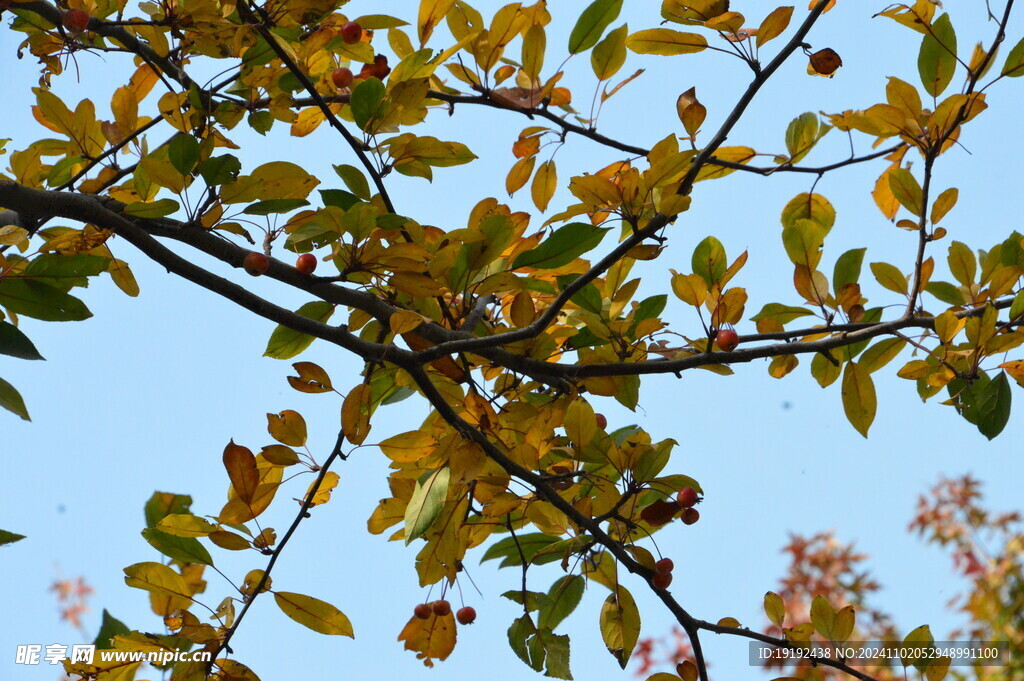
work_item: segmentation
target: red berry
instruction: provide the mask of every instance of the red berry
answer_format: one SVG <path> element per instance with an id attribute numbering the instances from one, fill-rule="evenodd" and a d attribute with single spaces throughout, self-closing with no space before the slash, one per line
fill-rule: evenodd
<path id="1" fill-rule="evenodd" d="M 717 334 L 715 339 L 720 349 L 726 352 L 731 352 L 739 345 L 739 337 L 735 330 L 731 329 L 720 329 Z"/>
<path id="2" fill-rule="evenodd" d="M 446 616 L 451 613 L 451 607 L 449 602 L 445 600 L 439 600 L 432 603 L 431 606 L 434 614 L 441 617 Z"/>
<path id="3" fill-rule="evenodd" d="M 415 606 L 414 610 L 414 614 L 416 618 L 424 620 L 429 618 L 431 616 L 432 612 L 431 606 L 425 603 L 420 603 Z"/>
<path id="4" fill-rule="evenodd" d="M 459 624 L 465 625 L 472 624 L 476 618 L 476 612 L 474 608 L 470 606 L 465 606 L 457 611 L 456 618 Z"/>
<path id="5" fill-rule="evenodd" d="M 656 562 L 655 567 L 656 572 L 660 574 L 668 574 L 672 572 L 674 568 L 674 562 L 669 558 L 662 558 Z"/>
<path id="6" fill-rule="evenodd" d="M 672 573 L 656 573 L 651 579 L 652 583 L 657 589 L 664 590 L 669 587 L 673 579 Z"/>
<path id="7" fill-rule="evenodd" d="M 685 487 L 677 494 L 677 503 L 682 508 L 689 508 L 694 506 L 698 501 L 698 494 L 696 490 L 691 487 Z"/>
<path id="8" fill-rule="evenodd" d="M 603 430 L 607 428 L 608 422 L 607 418 L 601 413 L 597 413 L 595 416 L 598 427 Z"/>
<path id="9" fill-rule="evenodd" d="M 63 14 L 62 23 L 65 29 L 72 35 L 77 35 L 86 30 L 90 21 L 90 15 L 82 9 L 72 9 Z"/>
<path id="10" fill-rule="evenodd" d="M 346 68 L 338 68 L 332 72 L 331 76 L 333 84 L 339 89 L 347 88 L 352 84 L 354 77 L 350 69 Z"/>
<path id="11" fill-rule="evenodd" d="M 353 22 L 348 22 L 341 26 L 341 34 L 343 41 L 347 44 L 353 44 L 361 41 L 363 34 L 363 30 L 359 23 Z"/>
<path id="12" fill-rule="evenodd" d="M 243 267 L 247 273 L 253 276 L 260 276 L 266 273 L 270 264 L 269 259 L 265 254 L 256 252 L 249 252 L 246 256 L 243 262 Z"/>
<path id="13" fill-rule="evenodd" d="M 295 266 L 297 270 L 303 274 L 310 275 L 315 271 L 318 263 L 316 256 L 311 253 L 305 253 L 298 257 Z"/>
<path id="14" fill-rule="evenodd" d="M 687 508 L 684 512 L 682 516 L 683 522 L 687 525 L 691 525 L 695 523 L 699 520 L 700 515 L 698 510 L 694 508 Z"/>

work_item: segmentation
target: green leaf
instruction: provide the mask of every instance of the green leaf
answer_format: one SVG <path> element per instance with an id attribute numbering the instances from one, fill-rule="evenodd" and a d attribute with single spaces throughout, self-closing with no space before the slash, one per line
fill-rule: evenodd
<path id="1" fill-rule="evenodd" d="M 367 180 L 361 171 L 351 165 L 343 164 L 333 166 L 334 170 L 343 181 L 353 195 L 363 200 L 369 201 L 371 197 L 370 189 Z"/>
<path id="2" fill-rule="evenodd" d="M 42 282 L 18 277 L 7 277 L 0 279 L 0 304 L 13 312 L 44 321 L 79 321 L 92 317 L 91 313 L 82 301 L 52 286 Z"/>
<path id="3" fill-rule="evenodd" d="M 874 385 L 869 373 L 862 368 L 858 362 L 848 362 L 845 368 L 842 385 L 842 395 L 844 410 L 849 421 L 860 434 L 866 438 L 876 413 L 877 403 Z"/>
<path id="4" fill-rule="evenodd" d="M 189 514 L 192 501 L 191 496 L 164 492 L 154 492 L 144 506 L 144 516 L 147 527 L 154 527 L 166 516 L 174 514 Z"/>
<path id="5" fill-rule="evenodd" d="M 996 379 L 990 379 L 983 371 L 970 385 L 958 378 L 948 384 L 947 388 L 954 404 L 964 419 L 975 426 L 989 441 L 1001 433 L 1008 421 L 1011 409 L 1012 394 L 1005 372 L 1000 372 Z"/>
<path id="6" fill-rule="evenodd" d="M 259 134 L 264 135 L 272 128 L 274 121 L 273 115 L 267 111 L 258 111 L 249 115 L 247 121 L 251 128 Z"/>
<path id="7" fill-rule="evenodd" d="M 367 131 L 368 124 L 378 113 L 385 95 L 385 86 L 379 79 L 372 77 L 364 80 L 355 86 L 351 94 L 350 103 L 353 119 L 361 130 Z"/>
<path id="8" fill-rule="evenodd" d="M 585 223 L 571 223 L 559 228 L 535 248 L 520 254 L 512 264 L 512 269 L 527 267 L 538 269 L 555 269 L 571 262 L 581 255 L 597 247 L 609 229 L 598 227 Z"/>
<path id="9" fill-rule="evenodd" d="M 858 283 L 866 248 L 850 249 L 841 255 L 834 266 L 833 281 L 834 291 L 837 295 L 844 285 Z"/>
<path id="10" fill-rule="evenodd" d="M 568 46 L 569 54 L 576 54 L 588 50 L 596 44 L 605 30 L 618 16 L 623 4 L 623 0 L 594 0 L 580 15 L 570 35 Z"/>
<path id="11" fill-rule="evenodd" d="M 22 540 L 26 536 L 18 534 L 9 532 L 4 530 L 0 530 L 0 546 L 10 544 Z"/>
<path id="12" fill-rule="evenodd" d="M 809 153 L 818 139 L 820 124 L 817 114 L 808 112 L 801 115 L 791 121 L 787 129 L 785 141 L 791 163 L 796 163 Z"/>
<path id="13" fill-rule="evenodd" d="M 440 514 L 447 494 L 450 470 L 447 466 L 434 471 L 429 471 L 423 474 L 418 480 L 406 509 L 405 516 L 405 541 L 407 545 L 416 539 L 423 536 Z"/>
<path id="14" fill-rule="evenodd" d="M 189 134 L 179 134 L 174 137 L 169 144 L 169 159 L 174 168 L 184 176 L 189 175 L 200 157 L 200 146 L 196 138 Z"/>
<path id="15" fill-rule="evenodd" d="M 704 279 L 708 286 L 710 288 L 726 274 L 728 264 L 725 248 L 719 240 L 713 236 L 708 236 L 696 246 L 691 261 L 693 271 Z"/>
<path id="16" fill-rule="evenodd" d="M 779 303 L 769 303 L 764 306 L 760 312 L 751 318 L 751 321 L 757 322 L 763 319 L 773 319 L 784 325 L 798 318 L 808 316 L 812 316 L 814 313 L 804 308 L 784 305 Z"/>
<path id="17" fill-rule="evenodd" d="M 876 279 L 880 285 L 889 290 L 904 295 L 908 294 L 908 284 L 906 276 L 895 266 L 884 262 L 876 262 L 870 264 L 870 268 Z"/>
<path id="18" fill-rule="evenodd" d="M 886 365 L 900 353 L 906 345 L 906 341 L 900 338 L 888 338 L 880 341 L 866 350 L 858 361 L 861 367 L 870 374 L 882 368 Z"/>
<path id="19" fill-rule="evenodd" d="M 634 600 L 629 591 L 624 587 L 620 585 L 606 600 L 602 607 L 600 615 L 600 628 L 605 645 L 617 660 L 621 668 L 625 669 L 639 637 L 641 624 L 640 615 Z"/>
<path id="20" fill-rule="evenodd" d="M 1022 38 L 1011 50 L 1007 56 L 1007 58 L 1001 71 L 1001 75 L 1009 77 L 1017 77 L 1024 76 L 1024 38 Z"/>
<path id="21" fill-rule="evenodd" d="M 624 64 L 627 54 L 625 42 L 628 34 L 628 25 L 624 24 L 609 33 L 604 39 L 595 46 L 591 54 L 591 64 L 594 72 L 599 81 L 604 81 L 614 76 Z"/>
<path id="22" fill-rule="evenodd" d="M 929 293 L 942 302 L 952 305 L 964 305 L 966 301 L 962 291 L 956 286 L 948 282 L 936 281 L 928 283 L 925 287 L 925 291 Z"/>
<path id="23" fill-rule="evenodd" d="M 560 538 L 540 533 L 531 533 L 523 535 L 519 535 L 507 537 L 490 546 L 481 559 L 481 563 L 489 560 L 500 559 L 499 568 L 521 566 L 520 551 L 528 564 L 540 550 L 560 541 Z"/>
<path id="24" fill-rule="evenodd" d="M 43 277 L 50 278 L 79 278 L 99 275 L 101 273 L 107 271 L 110 265 L 111 259 L 107 257 L 81 254 L 67 255 L 46 254 L 36 257 L 25 270 L 25 276 L 37 278 Z"/>
<path id="25" fill-rule="evenodd" d="M 293 199 L 276 199 L 256 202 L 246 207 L 243 211 L 244 214 L 265 216 L 267 215 L 285 213 L 309 205 L 308 200 L 295 198 Z"/>
<path id="26" fill-rule="evenodd" d="M 272 333 L 263 356 L 279 359 L 289 359 L 296 356 L 305 350 L 315 340 L 314 336 L 308 335 L 280 325 Z M 315 301 L 304 304 L 295 313 L 325 324 L 333 314 L 334 308 L 332 304 L 321 301 Z"/>
<path id="27" fill-rule="evenodd" d="M 788 226 L 783 229 L 782 238 L 783 244 L 788 256 L 793 264 L 805 266 L 811 270 L 815 270 L 820 261 L 826 230 L 818 223 L 809 219 L 798 219 L 792 226 Z"/>
<path id="28" fill-rule="evenodd" d="M 163 199 L 151 202 L 134 202 L 125 206 L 123 212 L 127 215 L 138 218 L 154 218 L 165 217 L 178 211 L 180 207 L 178 202 L 172 199 Z"/>
<path id="29" fill-rule="evenodd" d="M 547 595 L 542 593 L 531 591 L 526 591 L 524 600 L 524 591 L 517 589 L 502 593 L 501 596 L 513 602 L 524 606 L 527 611 L 531 612 L 539 610 L 544 607 L 549 606 L 549 599 Z"/>
<path id="30" fill-rule="evenodd" d="M 554 635 L 549 629 L 543 628 L 538 630 L 529 616 L 525 614 L 513 622 L 508 631 L 510 647 L 522 661 L 536 671 L 544 670 L 545 675 L 549 677 L 572 680 L 569 666 L 570 648 L 568 636 Z"/>
<path id="31" fill-rule="evenodd" d="M 23 399 L 18 391 L 8 382 L 0 377 L 0 406 L 19 416 L 24 420 L 31 421 Z"/>
<path id="32" fill-rule="evenodd" d="M 937 97 L 944 91 L 951 81 L 957 65 L 956 55 L 957 47 L 956 35 L 948 14 L 944 13 L 932 23 L 931 30 L 924 35 L 918 56 L 918 69 L 925 91 L 934 97 Z"/>
<path id="33" fill-rule="evenodd" d="M 232 155 L 222 155 L 224 156 L 212 157 L 202 162 L 199 166 L 199 172 L 204 181 L 211 187 L 229 183 L 236 179 L 241 170 L 241 164 L 238 158 Z"/>
<path id="34" fill-rule="evenodd" d="M 836 210 L 828 200 L 821 194 L 811 194 L 804 192 L 791 199 L 784 208 L 781 215 L 781 222 L 784 227 L 792 227 L 798 220 L 805 219 L 811 220 L 822 226 L 826 234 L 833 228 L 836 218 Z"/>
<path id="35" fill-rule="evenodd" d="M 920 216 L 923 208 L 923 191 L 917 180 L 909 170 L 900 167 L 890 169 L 888 176 L 888 183 L 893 194 L 902 206 L 916 216 Z"/>
<path id="36" fill-rule="evenodd" d="M 206 548 L 194 537 L 181 537 L 168 534 L 154 528 L 145 528 L 141 533 L 144 539 L 159 552 L 173 559 L 183 563 L 203 564 L 212 566 L 214 564 L 212 558 Z"/>
<path id="37" fill-rule="evenodd" d="M 640 302 L 633 312 L 633 317 L 634 321 L 639 321 L 658 317 L 663 311 L 667 303 L 667 294 L 662 294 L 649 297 Z"/>
<path id="38" fill-rule="evenodd" d="M 581 601 L 586 585 L 586 580 L 578 575 L 566 575 L 555 581 L 547 593 L 548 603 L 540 609 L 538 616 L 538 625 L 542 628 L 553 630 L 573 612 Z"/>
<path id="39" fill-rule="evenodd" d="M 31 360 L 40 360 L 44 359 L 29 338 L 17 327 L 6 321 L 0 320 L 0 353 L 22 359 Z"/>
<path id="40" fill-rule="evenodd" d="M 93 644 L 96 648 L 103 649 L 113 649 L 114 645 L 112 641 L 113 637 L 125 635 L 130 633 L 131 629 L 121 621 L 115 618 L 104 608 L 102 615 L 101 626 Z"/>

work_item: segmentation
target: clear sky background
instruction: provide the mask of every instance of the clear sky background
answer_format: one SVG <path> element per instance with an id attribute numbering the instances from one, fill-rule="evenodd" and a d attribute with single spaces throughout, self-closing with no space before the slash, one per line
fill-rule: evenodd
<path id="1" fill-rule="evenodd" d="M 82 324 L 22 323 L 48 362 L 0 359 L 0 374 L 22 391 L 34 420 L 30 424 L 5 415 L 0 443 L 0 527 L 29 537 L 4 551 L 0 567 L 0 679 L 56 679 L 58 670 L 13 665 L 16 644 L 90 642 L 103 607 L 135 629 L 160 628 L 143 592 L 124 586 L 122 567 L 160 557 L 141 537 L 143 504 L 154 490 L 192 494 L 196 514 L 217 513 L 228 487 L 220 455 L 229 438 L 256 450 L 268 442 L 265 413 L 297 408 L 310 425 L 310 446 L 321 462 L 335 441 L 340 401 L 331 395 L 300 395 L 286 385 L 291 363 L 261 357 L 273 325 L 146 262 L 129 244 L 114 242 L 115 253 L 131 263 L 143 290 L 140 299 L 128 299 L 106 279 L 82 294 L 95 316 Z M 905 532 L 917 497 L 944 475 L 975 474 L 995 509 L 1021 508 L 1023 420 L 1018 409 L 1001 437 L 991 443 L 938 401 L 922 405 L 911 383 L 894 377 L 896 363 L 875 374 L 880 409 L 867 441 L 845 422 L 837 384 L 822 392 L 804 361 L 782 382 L 768 377 L 766 362 L 739 366 L 729 379 L 702 372 L 644 379 L 639 410 L 630 414 L 610 398 L 592 398 L 614 427 L 637 422 L 658 438 L 680 441 L 669 470 L 695 476 L 708 493 L 698 525 L 672 527 L 657 535 L 659 546 L 678 565 L 672 591 L 692 614 L 705 620 L 731 616 L 752 627 L 763 627 L 762 594 L 776 585 L 786 563 L 779 551 L 791 532 L 809 534 L 830 528 L 871 556 L 870 568 L 885 588 L 877 597 L 904 631 L 928 622 L 940 636 L 960 621 L 944 604 L 964 584 L 951 576 L 947 556 Z M 415 550 L 366 533 L 366 520 L 386 490 L 387 460 L 370 446 L 334 468 L 342 477 L 333 499 L 304 522 L 273 572 L 274 588 L 318 596 L 344 610 L 353 621 L 357 639 L 321 636 L 284 617 L 269 598 L 260 598 L 232 643 L 238 657 L 267 681 L 301 678 L 535 679 L 507 646 L 505 632 L 519 607 L 497 595 L 518 586 L 519 573 L 468 557 L 467 571 L 485 595 L 462 583 L 463 597 L 479 612 L 477 625 L 459 628 L 459 646 L 448 661 L 429 671 L 394 639 L 423 597 L 413 566 Z M 918 35 L 884 18 L 871 19 L 887 2 L 840 2 L 807 38 L 812 46 L 836 48 L 846 64 L 833 79 L 809 77 L 798 53 L 763 90 L 728 140 L 767 152 L 783 151 L 787 122 L 806 111 L 858 109 L 884 100 L 885 76 L 895 75 L 917 85 Z M 650 268 L 641 295 L 668 290 L 667 266 L 688 271 L 693 246 L 710 233 L 720 237 L 732 258 L 748 248 L 751 258 L 736 282 L 751 293 L 746 319 L 770 301 L 798 303 L 781 240 L 780 211 L 789 199 L 810 187 L 811 177 L 780 174 L 767 179 L 736 172 L 725 180 L 697 185 L 693 208 L 668 230 L 669 251 Z M 1004 80 L 988 93 L 990 107 L 938 163 L 935 187 L 959 186 L 960 203 L 944 222 L 952 238 L 986 250 L 1020 225 L 1022 83 Z M 598 128 L 617 139 L 647 146 L 680 129 L 674 99 L 693 84 L 708 110 L 705 138 L 722 122 L 751 76 L 740 61 L 709 51 L 670 59 L 630 56 L 620 75 L 648 71 L 606 104 Z M 399 212 L 449 229 L 462 227 L 474 202 L 489 195 L 502 200 L 513 140 L 531 121 L 511 113 L 458 107 L 452 117 L 438 110 L 417 133 L 466 142 L 481 160 L 465 167 L 437 170 L 434 183 L 395 176 L 387 180 Z M 917 237 L 892 226 L 875 208 L 869 194 L 883 162 L 828 174 L 817 187 L 838 209 L 838 222 L 826 243 L 823 271 L 847 248 L 869 247 L 862 280 L 871 302 L 896 299 L 872 282 L 866 263 L 883 260 L 909 268 Z M 235 129 L 246 169 L 278 159 L 296 161 L 332 187 L 331 163 L 355 163 L 342 141 L 325 129 L 296 141 L 280 123 L 266 139 Z M 0 133 L 14 150 L 46 135 L 29 113 L 38 72 L 30 57 L 16 62 L 17 34 L 0 30 L 4 91 Z M 596 585 L 564 627 L 572 638 L 572 669 L 576 678 L 628 679 L 602 645 L 597 624 L 604 589 Z M 124 59 L 82 54 L 55 84 L 66 102 L 92 96 L 102 116 L 113 87 L 125 79 Z M 95 588 L 86 638 L 59 620 L 50 584 L 57 578 L 82 576 Z M 561 187 L 551 213 L 569 201 L 567 178 L 621 158 L 587 140 L 570 137 L 557 156 Z M 704 636 L 714 679 L 762 679 L 764 672 L 747 667 L 745 641 Z M 981 3 L 950 3 L 962 53 L 995 34 Z M 417 427 L 428 412 L 420 399 L 379 410 L 369 442 Z M 318 341 L 301 359 L 320 363 L 344 391 L 357 383 L 358 363 Z M 553 2 L 547 73 L 561 60 L 568 31 L 585 2 Z M 643 614 L 643 636 L 666 634 L 673 623 L 639 579 L 625 579 Z M 211 262 L 211 267 L 294 309 L 307 300 L 271 281 L 255 280 Z M 582 111 L 588 107 L 593 80 L 587 57 L 570 61 L 566 78 Z M 846 137 L 833 131 L 804 164 L 825 164 L 849 155 Z M 632 31 L 658 25 L 657 2 L 632 2 L 622 16 Z M 238 581 L 264 558 L 216 550 L 217 565 Z M 279 500 L 260 521 L 283 534 L 296 508 Z M 674 330 L 693 333 L 698 325 L 693 313 L 670 303 Z M 559 574 L 558 565 L 530 570 L 532 588 L 544 591 Z M 748 1 L 735 6 L 756 26 L 774 5 Z M 208 604 L 215 606 L 230 588 L 209 570 Z M 947 278 L 946 241 L 934 245 L 938 278 Z M 353 0 L 349 15 L 383 11 L 379 2 Z M 414 17 L 416 2 L 401 0 L 387 10 L 398 16 Z M 281 489 L 280 499 L 301 496 L 309 476 Z M 509 202 L 515 209 L 532 210 L 526 189 Z M 1024 33 L 1019 16 L 1010 24 L 1009 46 Z M 858 153 L 870 151 L 868 139 L 856 137 Z M 767 60 L 789 33 L 763 50 Z M 478 2 L 486 16 L 500 3 Z M 793 26 L 806 15 L 800 1 Z"/>

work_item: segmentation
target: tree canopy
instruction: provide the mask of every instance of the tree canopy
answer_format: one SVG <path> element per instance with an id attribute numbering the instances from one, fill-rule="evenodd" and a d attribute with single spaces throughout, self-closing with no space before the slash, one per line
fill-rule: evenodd
<path id="1" fill-rule="evenodd" d="M 813 38 L 837 0 L 813 0 L 808 6 L 734 7 L 726 0 L 652 2 L 642 28 L 622 21 L 623 0 L 549 6 L 544 0 L 480 9 L 460 0 L 421 0 L 407 17 L 358 0 L 194 0 L 139 3 L 0 0 L 22 53 L 41 64 L 32 109 L 39 137 L 23 144 L 0 138 L 10 168 L 0 179 L 0 352 L 24 360 L 42 360 L 23 321 L 81 321 L 91 316 L 84 287 L 106 275 L 128 296 L 140 296 L 131 262 L 142 258 L 276 325 L 264 354 L 291 363 L 290 388 L 336 401 L 341 417 L 334 448 L 312 452 L 306 418 L 293 408 L 266 415 L 271 443 L 257 450 L 229 439 L 221 455 L 230 492 L 220 508 L 194 508 L 188 494 L 157 490 L 146 505 L 144 538 L 162 557 L 124 567 L 126 584 L 148 592 L 156 624 L 105 622 L 97 647 L 126 651 L 202 650 L 211 658 L 167 663 L 171 679 L 257 679 L 231 641 L 255 601 L 272 599 L 284 615 L 322 634 L 353 637 L 358 628 L 341 609 L 319 598 L 275 587 L 272 570 L 301 524 L 343 489 L 338 471 L 356 450 L 388 459 L 390 492 L 367 521 L 368 532 L 406 543 L 419 584 L 440 596 L 412 612 L 397 640 L 429 666 L 448 658 L 475 611 L 446 600 L 472 558 L 522 571 L 521 588 L 501 594 L 523 608 L 508 630 L 508 644 L 525 665 L 548 676 L 571 679 L 569 638 L 558 630 L 592 583 L 608 592 L 599 616 L 600 636 L 623 669 L 640 641 L 640 613 L 632 592 L 649 588 L 684 631 L 690 656 L 675 671 L 686 681 L 709 679 L 701 635 L 726 634 L 796 652 L 811 641 L 842 643 L 870 634 L 939 652 L 902 654 L 929 681 L 945 679 L 952 661 L 925 626 L 901 633 L 861 620 L 854 590 L 765 595 L 766 629 L 700 619 L 672 589 L 674 565 L 652 539 L 664 527 L 696 524 L 705 490 L 687 471 L 675 438 L 605 417 L 601 405 L 643 406 L 642 377 L 710 372 L 723 380 L 764 360 L 771 378 L 815 382 L 840 404 L 850 426 L 866 438 L 879 410 L 875 376 L 888 372 L 906 380 L 907 391 L 993 440 L 1009 423 L 1014 382 L 1024 385 L 1024 235 L 1008 229 L 987 243 L 943 220 L 958 207 L 959 189 L 938 176 L 984 119 L 990 95 L 1024 73 L 1024 43 L 1008 35 L 1014 2 L 970 8 L 988 16 L 989 35 L 958 38 L 954 17 L 932 0 L 868 10 L 918 44 L 915 83 L 878 73 L 877 97 L 844 110 L 801 113 L 767 140 L 741 139 L 737 131 L 780 71 L 797 69 L 806 78 L 843 78 L 843 55 Z M 395 196 L 396 175 L 443 184 L 449 168 L 475 163 L 482 149 L 434 134 L 433 123 L 469 109 L 525 124 L 518 135 L 493 140 L 514 159 L 496 185 L 520 204 L 481 194 L 468 214 L 430 225 Z M 692 221 L 705 185 L 784 174 L 808 181 L 780 212 L 777 252 L 729 252 L 713 227 Z M 861 166 L 873 169 L 869 193 L 887 230 L 910 238 L 913 249 L 827 248 L 850 229 L 818 185 L 825 178 Z M 678 61 L 681 81 L 672 84 L 678 123 L 649 145 L 600 124 L 601 111 L 625 100 L 643 109 L 646 61 Z M 747 74 L 729 108 L 710 111 L 697 93 L 714 74 L 685 71 L 698 52 L 742 64 Z M 61 97 L 59 83 L 94 54 L 123 69 L 83 99 Z M 431 409 L 420 427 L 379 440 L 372 432 L 392 404 L 417 399 Z M 300 356 L 315 342 L 361 361 L 360 375 L 340 375 Z M 566 174 L 556 153 L 567 144 L 589 144 L 616 160 Z M 252 568 L 217 591 L 207 586 L 222 551 L 250 552 Z M 98 679 L 133 678 L 139 662 L 66 662 L 67 672 Z M 847 659 L 821 658 L 820 667 L 859 679 L 889 679 L 885 664 L 866 671 Z M 338 151 L 333 175 L 312 173 L 306 160 L 328 138 Z M 0 378 L 0 406 L 28 421 L 30 409 L 15 386 Z M 747 259 L 772 260 L 773 280 L 745 279 Z M 286 526 L 267 527 L 260 518 L 296 501 L 299 507 Z M 848 153 L 826 158 L 815 150 L 825 137 L 848 139 Z M 565 572 L 552 584 L 537 584 L 528 568 L 549 563 Z M 271 161 L 252 163 L 261 136 L 274 140 Z M 674 242 L 682 231 L 701 234 L 684 254 Z M 273 280 L 281 297 L 250 279 Z"/>

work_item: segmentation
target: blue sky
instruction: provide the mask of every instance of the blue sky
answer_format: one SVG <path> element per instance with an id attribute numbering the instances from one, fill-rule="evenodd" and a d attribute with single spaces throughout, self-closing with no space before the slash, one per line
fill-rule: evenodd
<path id="1" fill-rule="evenodd" d="M 96 590 L 86 624 L 93 635 L 103 607 L 136 629 L 160 627 L 144 593 L 123 585 L 122 567 L 160 557 L 141 538 L 143 504 L 155 489 L 192 494 L 196 513 L 217 513 L 228 486 L 219 457 L 229 439 L 256 448 L 268 442 L 265 413 L 297 408 L 310 424 L 311 447 L 322 461 L 334 442 L 340 402 L 332 397 L 302 395 L 288 388 L 289 363 L 261 357 L 272 325 L 149 264 L 123 242 L 114 251 L 132 264 L 143 291 L 139 299 L 128 299 L 106 280 L 82 295 L 96 316 L 80 324 L 23 323 L 47 362 L 0 359 L 0 373 L 23 392 L 34 422 L 6 417 L 0 455 L 0 527 L 29 537 L 4 551 L 0 574 L 8 616 L 0 619 L 0 671 L 9 680 L 56 678 L 57 672 L 12 665 L 15 644 L 84 642 L 76 631 L 59 621 L 49 585 L 58 576 L 83 576 Z M 660 532 L 659 547 L 677 563 L 673 594 L 701 619 L 737 618 L 745 625 L 762 627 L 761 596 L 775 585 L 786 563 L 779 552 L 790 532 L 809 534 L 830 528 L 871 556 L 870 567 L 885 588 L 878 598 L 905 631 L 927 622 L 943 633 L 957 622 L 943 604 L 960 587 L 943 555 L 905 532 L 917 497 L 943 475 L 975 474 L 996 509 L 1019 508 L 1023 465 L 1014 444 L 1024 437 L 1024 420 L 1016 415 L 994 443 L 937 402 L 921 404 L 911 384 L 893 376 L 894 364 L 876 375 L 880 409 L 867 441 L 843 417 L 837 384 L 823 392 L 802 366 L 782 382 L 768 377 L 766 364 L 740 365 L 729 379 L 703 372 L 644 380 L 639 411 L 631 414 L 606 397 L 593 400 L 614 426 L 638 422 L 655 437 L 680 441 L 670 469 L 698 478 L 708 494 L 699 524 Z M 424 592 L 417 586 L 412 549 L 366 534 L 366 519 L 386 491 L 387 462 L 377 449 L 366 446 L 335 468 L 342 478 L 333 500 L 305 521 L 274 571 L 274 587 L 318 596 L 342 608 L 354 622 L 356 640 L 316 635 L 283 616 L 270 599 L 259 599 L 232 644 L 237 655 L 266 681 L 341 671 L 346 678 L 477 679 L 483 674 L 514 680 L 536 677 L 505 645 L 505 632 L 518 607 L 497 595 L 518 585 L 519 573 L 468 559 L 468 571 L 484 595 L 463 583 L 464 600 L 479 612 L 477 625 L 460 629 L 460 646 L 439 669 L 427 670 L 394 640 Z M 787 121 L 806 111 L 860 109 L 883 100 L 886 75 L 916 83 L 918 35 L 874 14 L 888 3 L 845 3 L 824 18 L 807 42 L 839 51 L 845 64 L 833 80 L 806 76 L 804 59 L 796 55 L 764 89 L 728 142 L 781 152 Z M 724 180 L 697 185 L 693 209 L 669 229 L 669 250 L 649 272 L 642 294 L 667 290 L 667 266 L 687 270 L 694 245 L 713 232 L 733 257 L 748 248 L 752 257 L 736 282 L 752 293 L 745 318 L 770 301 L 795 302 L 777 216 L 790 197 L 809 188 L 810 178 L 780 175 L 766 179 L 735 173 Z M 989 92 L 990 107 L 937 166 L 936 187 L 959 186 L 961 203 L 944 222 L 952 238 L 986 249 L 1019 226 L 1021 83 L 1003 81 Z M 437 111 L 423 133 L 466 142 L 481 160 L 465 167 L 437 170 L 434 183 L 394 176 L 387 179 L 399 212 L 447 228 L 461 228 L 474 202 L 489 195 L 504 200 L 504 175 L 513 160 L 510 143 L 530 121 L 510 113 L 459 107 L 453 117 Z M 602 133 L 646 147 L 679 128 L 674 98 L 693 84 L 709 112 L 705 130 L 717 128 L 745 86 L 750 72 L 737 60 L 710 52 L 662 60 L 631 55 L 621 73 L 649 69 L 607 104 L 599 124 Z M 883 260 L 909 268 L 917 236 L 896 229 L 881 216 L 868 195 L 882 164 L 831 173 L 816 187 L 838 208 L 838 223 L 826 243 L 825 270 L 847 248 L 868 246 L 867 262 Z M 299 141 L 277 128 L 265 139 L 239 133 L 246 168 L 279 158 L 296 161 L 332 186 L 330 163 L 354 163 L 345 146 L 325 129 Z M 0 132 L 15 150 L 44 135 L 28 111 L 37 74 L 30 58 L 14 62 L 15 34 L 0 30 L 6 89 Z M 627 678 L 601 644 L 597 623 L 603 588 L 596 586 L 564 626 L 572 639 L 575 677 Z M 68 101 L 92 95 L 102 113 L 113 77 L 125 73 L 117 58 L 78 55 L 81 83 L 69 72 L 55 88 Z M 745 642 L 705 635 L 705 647 L 717 678 L 768 678 L 746 664 Z M 584 139 L 570 138 L 557 155 L 561 180 L 620 158 Z M 417 427 L 427 412 L 421 401 L 410 400 L 378 412 L 369 442 Z M 356 383 L 357 363 L 319 342 L 300 359 L 318 362 L 344 390 Z M 965 9 L 950 2 L 962 52 L 994 33 L 981 8 Z M 672 622 L 639 580 L 627 583 L 642 609 L 644 636 L 667 632 Z M 582 2 L 552 3 L 557 27 L 548 38 L 550 69 Z M 209 264 L 292 309 L 307 301 L 282 287 Z M 589 101 L 592 83 L 588 59 L 575 59 L 565 76 L 580 103 Z M 848 154 L 847 139 L 833 132 L 805 163 L 829 163 Z M 632 3 L 623 16 L 632 31 L 657 25 L 656 3 Z M 237 579 L 264 560 L 217 550 L 217 565 Z M 283 532 L 295 509 L 280 503 L 263 522 Z M 560 576 L 556 565 L 530 570 L 538 591 Z M 672 328 L 693 332 L 697 320 L 678 306 Z M 208 573 L 210 605 L 228 593 L 225 582 Z M 350 15 L 380 11 L 377 3 L 353 0 Z M 402 0 L 390 12 L 413 16 L 416 3 Z M 510 201 L 514 209 L 530 210 L 527 190 Z M 947 241 L 932 251 L 944 276 Z M 1007 42 L 1014 44 L 1024 30 L 1020 20 L 1012 22 Z M 281 491 L 282 498 L 300 496 L 307 479 Z M 866 288 L 873 302 L 887 295 L 871 282 Z M 755 25 L 768 10 L 757 5 L 747 18 Z M 551 212 L 571 197 L 561 189 Z M 869 151 L 868 140 L 857 138 L 858 152 Z M 481 1 L 485 15 L 501 5 Z"/>

